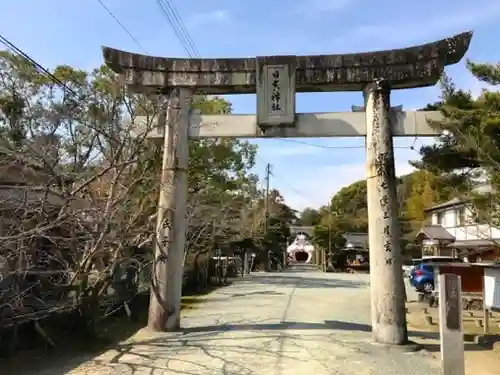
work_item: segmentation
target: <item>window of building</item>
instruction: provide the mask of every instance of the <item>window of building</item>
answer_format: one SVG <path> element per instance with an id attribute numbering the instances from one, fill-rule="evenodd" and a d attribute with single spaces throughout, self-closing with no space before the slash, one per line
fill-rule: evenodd
<path id="1" fill-rule="evenodd" d="M 465 225 L 466 224 L 465 219 L 465 207 L 461 207 L 456 210 L 456 220 L 457 226 Z"/>
<path id="2" fill-rule="evenodd" d="M 437 215 L 437 224 L 444 225 L 444 212 L 438 212 Z"/>

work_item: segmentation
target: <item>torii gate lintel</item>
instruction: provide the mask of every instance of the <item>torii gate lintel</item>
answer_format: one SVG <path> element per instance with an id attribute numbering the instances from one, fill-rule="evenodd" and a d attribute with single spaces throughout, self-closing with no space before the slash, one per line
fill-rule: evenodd
<path id="1" fill-rule="evenodd" d="M 129 89 L 138 92 L 153 92 L 166 87 L 183 87 L 191 89 L 195 93 L 212 95 L 257 93 L 258 69 L 268 65 L 292 65 L 296 75 L 295 89 L 296 93 L 307 92 L 326 92 L 363 91 L 367 84 L 378 78 L 383 78 L 389 82 L 392 90 L 430 86 L 435 85 L 440 78 L 445 66 L 455 64 L 462 59 L 469 46 L 473 33 L 469 31 L 451 37 L 425 44 L 406 48 L 371 52 L 334 55 L 294 56 L 268 56 L 253 58 L 213 58 L 209 59 L 173 58 L 156 57 L 123 51 L 108 47 L 103 47 L 103 54 L 106 64 L 117 73 L 122 74 Z"/>

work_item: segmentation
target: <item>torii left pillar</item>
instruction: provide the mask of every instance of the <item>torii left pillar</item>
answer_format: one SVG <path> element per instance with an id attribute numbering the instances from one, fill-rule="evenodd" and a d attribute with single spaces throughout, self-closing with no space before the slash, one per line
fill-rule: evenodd
<path id="1" fill-rule="evenodd" d="M 191 90 L 184 88 L 176 87 L 167 90 L 160 98 L 163 112 L 159 125 L 164 125 L 164 140 L 162 166 L 156 229 L 155 253 L 153 265 L 151 293 L 148 320 L 148 328 L 154 331 L 174 331 L 180 329 L 180 320 L 183 274 L 184 250 L 186 239 L 186 221 L 188 182 L 188 161 L 189 157 L 188 142 L 188 134 L 189 116 L 193 94 Z"/>
<path id="2" fill-rule="evenodd" d="M 366 144 L 367 197 L 368 211 L 371 294 L 371 311 L 372 331 L 375 342 L 391 345 L 401 345 L 408 344 L 402 264 L 402 257 L 399 240 L 400 236 L 399 229 L 398 207 L 390 109 L 390 88 L 388 82 L 382 79 L 377 79 L 372 83 L 367 85 L 364 91 L 366 111 L 366 123 L 367 127 Z"/>

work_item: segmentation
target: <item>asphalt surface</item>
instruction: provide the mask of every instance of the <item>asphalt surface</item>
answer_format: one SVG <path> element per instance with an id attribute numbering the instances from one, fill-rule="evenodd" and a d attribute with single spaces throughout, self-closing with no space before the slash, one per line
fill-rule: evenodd
<path id="1" fill-rule="evenodd" d="M 85 374 L 125 374 L 143 375 L 177 374 L 194 375 L 217 374 L 261 375 L 344 374 L 405 375 L 420 374 L 433 375 L 439 373 L 429 354 L 424 352 L 408 353 L 372 344 L 369 322 L 369 275 L 323 273 L 301 268 L 279 273 L 255 273 L 226 288 L 220 289 L 209 295 L 195 309 L 184 312 L 182 332 L 169 334 L 153 334 L 143 330 L 126 342 L 111 350 L 72 369 L 53 369 L 41 373 L 49 375 L 70 374 L 76 375 Z"/>

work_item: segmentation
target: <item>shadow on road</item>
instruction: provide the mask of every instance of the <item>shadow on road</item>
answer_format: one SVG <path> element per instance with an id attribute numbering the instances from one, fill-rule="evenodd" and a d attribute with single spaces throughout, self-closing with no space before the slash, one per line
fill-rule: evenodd
<path id="1" fill-rule="evenodd" d="M 99 353 L 62 358 L 50 367 L 38 367 L 38 371 L 25 371 L 18 369 L 12 372 L 0 372 L 7 374 L 30 375 L 36 373 L 40 375 L 64 375 L 85 362 L 85 369 L 73 374 L 80 375 L 91 373 L 100 374 L 116 373 L 125 374 L 153 373 L 164 371 L 171 366 L 185 366 L 190 371 L 170 370 L 174 373 L 190 375 L 198 374 L 231 373 L 250 375 L 261 373 L 255 371 L 256 365 L 260 365 L 259 361 L 280 362 L 289 358 L 293 359 L 299 347 L 338 345 L 342 347 L 352 346 L 353 350 L 357 350 L 356 336 L 353 341 L 344 341 L 338 331 L 371 332 L 371 325 L 332 320 L 319 323 L 284 321 L 277 323 L 258 322 L 250 323 L 242 320 L 218 325 L 190 327 L 176 333 L 152 335 L 148 333 L 141 333 L 131 338 L 129 342 L 110 345 L 102 356 L 96 357 Z M 369 284 L 360 278 L 352 278 L 348 280 L 327 278 L 322 274 L 316 275 L 292 274 L 288 273 L 252 275 L 247 288 L 245 284 L 241 290 L 221 289 L 218 295 L 210 296 L 208 300 L 220 299 L 231 300 L 236 297 L 243 298 L 254 295 L 284 295 L 288 294 L 272 290 L 272 285 L 289 286 L 295 288 L 363 288 Z M 429 332 L 411 332 L 412 336 L 436 338 L 436 334 Z M 282 348 L 285 338 L 290 351 L 283 350 L 273 351 L 272 347 Z M 254 363 L 238 360 L 237 357 L 254 358 Z M 259 285 L 263 285 L 256 290 L 251 288 Z M 366 340 L 367 335 L 363 335 L 360 340 Z M 320 330 L 328 334 L 317 334 Z"/>
<path id="2" fill-rule="evenodd" d="M 146 326 L 149 300 L 149 294 L 141 294 L 136 297 L 138 304 L 142 307 L 138 314 L 137 320 L 131 320 L 124 316 L 107 318 L 96 324 L 97 337 L 83 341 L 73 332 L 65 331 L 54 337 L 56 342 L 56 347 L 52 349 L 36 347 L 30 350 L 23 350 L 10 357 L 3 357 L 0 352 L 0 375 L 7 375 L 13 374 L 22 375 L 38 374 L 43 369 L 57 365 L 58 370 L 54 371 L 54 375 L 65 374 L 82 363 L 93 359 L 111 348 L 115 348 L 117 344 L 131 337 Z M 191 294 L 182 297 L 182 309 L 193 309 L 198 304 L 203 302 L 201 293 L 197 295 Z M 52 371 L 47 374 L 52 375 Z"/>
<path id="3" fill-rule="evenodd" d="M 327 320 L 322 323 L 294 322 L 267 323 L 249 324 L 227 324 L 208 326 L 191 327 L 182 329 L 182 334 L 187 335 L 195 333 L 213 332 L 258 331 L 269 331 L 278 330 L 282 331 L 291 330 L 339 330 L 348 331 L 369 332 L 373 331 L 371 325 L 333 320 Z M 408 335 L 429 339 L 439 339 L 439 334 L 434 332 L 412 331 Z"/>
<path id="4" fill-rule="evenodd" d="M 325 321 L 325 325 L 329 326 L 330 329 L 352 331 L 372 332 L 372 328 L 370 325 L 332 320 L 334 321 Z M 473 342 L 476 335 L 471 335 L 465 334 L 464 337 L 466 351 L 476 351 L 491 350 L 492 347 L 488 347 L 488 345 L 478 345 Z M 408 331 L 408 337 L 416 337 L 428 340 L 439 340 L 441 335 L 437 332 L 421 331 Z M 440 344 L 423 343 L 424 349 L 430 352 L 440 352 Z"/>
<path id="5" fill-rule="evenodd" d="M 160 334 L 154 337 L 141 339 L 137 338 L 130 342 L 114 345 L 106 357 L 97 358 L 85 357 L 76 358 L 46 372 L 40 372 L 44 375 L 64 375 L 84 361 L 88 360 L 85 370 L 89 365 L 90 373 L 106 373 L 111 367 L 116 374 L 154 373 L 164 371 L 171 366 L 189 367 L 189 371 L 175 370 L 175 373 L 188 375 L 222 373 L 257 374 L 254 363 L 237 359 L 241 357 L 253 358 L 257 361 L 281 361 L 288 358 L 293 359 L 296 354 L 296 348 L 293 352 L 281 351 L 273 351 L 269 349 L 285 339 L 295 348 L 303 345 L 307 342 L 314 342 L 314 345 L 329 345 L 333 344 L 356 347 L 356 341 L 342 341 L 341 336 L 334 331 L 371 332 L 371 325 L 335 320 L 328 320 L 321 323 L 293 322 L 244 324 L 236 322 L 229 324 L 186 328 L 177 333 L 167 334 Z M 439 333 L 414 331 L 408 335 L 427 339 L 439 339 Z M 439 345 L 423 345 L 429 351 L 439 351 Z M 475 345 L 466 344 L 466 350 L 485 350 Z M 324 330 L 332 332 L 326 335 L 318 335 L 314 330 Z M 27 375 L 27 372 L 15 372 L 20 375 Z M 238 340 L 241 334 L 247 339 Z M 74 374 L 87 374 L 83 371 Z M 226 332 L 234 332 L 231 334 L 223 334 Z"/>
<path id="6" fill-rule="evenodd" d="M 115 373 L 132 374 L 165 370 L 169 363 L 174 363 L 183 368 L 189 367 L 189 370 L 175 370 L 175 373 L 188 375 L 203 374 L 239 374 L 252 375 L 262 373 L 255 370 L 257 363 L 272 362 L 279 363 L 287 359 L 296 360 L 297 348 L 307 348 L 307 341 L 319 346 L 338 345 L 356 350 L 358 361 L 361 355 L 371 355 L 368 351 L 359 350 L 357 341 L 344 341 L 335 334 L 335 330 L 370 332 L 372 328 L 368 325 L 337 321 L 326 321 L 322 323 L 288 322 L 273 324 L 262 323 L 250 324 L 230 324 L 214 326 L 195 327 L 183 330 L 177 335 L 173 334 L 121 344 L 113 348 L 113 353 L 105 359 L 98 358 L 92 362 L 103 370 L 111 367 L 115 367 Z M 333 331 L 328 335 L 318 335 L 313 332 L 288 332 L 298 330 L 308 331 L 321 330 Z M 224 335 L 223 332 L 246 332 L 245 339 L 240 341 L 238 335 Z M 371 346 L 376 358 L 383 356 L 383 349 Z M 283 350 L 284 339 L 290 344 L 292 350 Z M 280 350 L 274 351 L 269 349 L 280 344 Z M 49 375 L 63 375 L 65 372 L 53 372 Z M 157 364 L 160 357 L 165 365 L 161 366 Z M 197 356 L 192 355 L 196 352 Z"/>
<path id="7" fill-rule="evenodd" d="M 372 332 L 371 325 L 349 322 L 333 320 L 327 320 L 322 323 L 294 322 L 269 323 L 255 324 L 229 324 L 186 328 L 181 331 L 185 336 L 193 333 L 216 332 L 255 331 L 271 331 L 275 330 L 279 331 L 296 330 L 336 330 L 366 332 Z M 488 345 L 477 345 L 473 343 L 474 339 L 474 335 L 464 335 L 465 345 L 465 350 L 470 351 L 492 350 Z M 409 337 L 416 337 L 429 340 L 439 340 L 440 337 L 438 332 L 418 331 L 408 331 Z M 440 351 L 439 344 L 424 344 L 424 348 L 432 353 Z"/>

